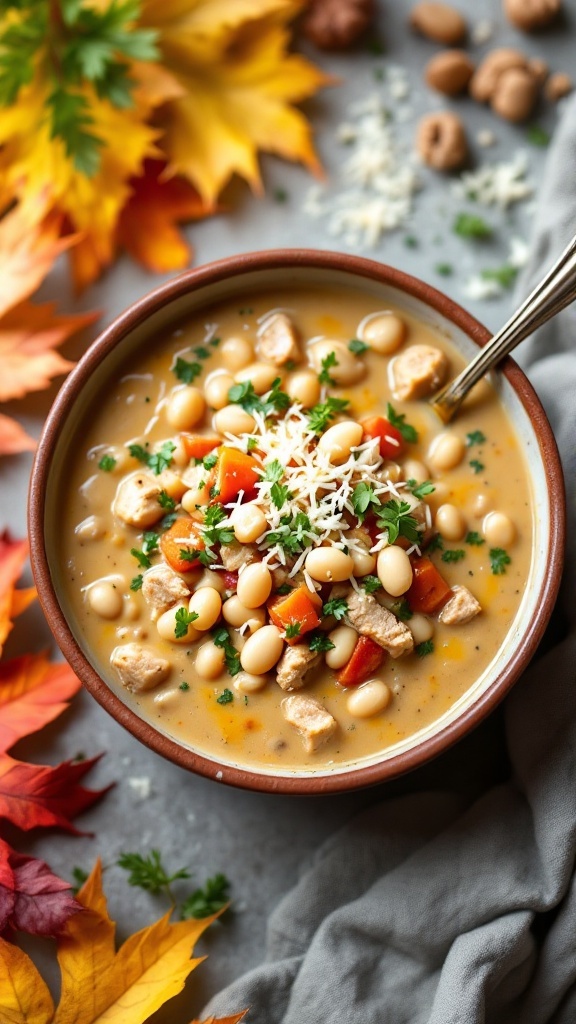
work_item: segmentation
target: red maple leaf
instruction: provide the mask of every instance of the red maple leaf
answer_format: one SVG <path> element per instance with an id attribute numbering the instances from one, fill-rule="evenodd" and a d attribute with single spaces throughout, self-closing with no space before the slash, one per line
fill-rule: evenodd
<path id="1" fill-rule="evenodd" d="M 25 931 L 30 934 L 54 937 L 59 934 L 70 917 L 83 909 L 72 895 L 70 883 L 54 875 L 44 861 L 15 852 L 7 843 L 0 839 L 0 934 L 9 929 Z"/>
<path id="2" fill-rule="evenodd" d="M 5 640 L 12 628 L 12 619 L 22 612 L 36 596 L 36 591 L 34 587 L 21 590 L 15 590 L 15 584 L 21 574 L 28 555 L 28 543 L 27 539 L 19 540 L 14 540 L 7 529 L 0 536 L 0 655 Z"/>
<path id="3" fill-rule="evenodd" d="M 0 665 L 0 753 L 8 750 L 17 740 L 38 730 L 54 719 L 68 707 L 67 700 L 77 692 L 81 684 L 67 663 L 50 664 L 45 653 L 25 655 Z"/>
<path id="4" fill-rule="evenodd" d="M 86 834 L 75 828 L 70 819 L 88 808 L 109 790 L 111 786 L 98 790 L 87 790 L 78 783 L 99 760 L 100 756 L 82 761 L 67 761 L 55 766 L 34 765 L 16 760 L 5 754 L 0 754 L 0 816 L 25 831 L 38 827 L 57 826 L 75 834 Z"/>

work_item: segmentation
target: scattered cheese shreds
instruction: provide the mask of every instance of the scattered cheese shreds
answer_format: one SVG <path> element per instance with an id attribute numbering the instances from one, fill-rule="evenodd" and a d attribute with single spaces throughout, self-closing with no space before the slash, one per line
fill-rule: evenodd
<path id="1" fill-rule="evenodd" d="M 505 209 L 517 202 L 524 200 L 534 193 L 534 186 L 531 180 L 527 179 L 528 159 L 525 152 L 517 151 L 512 160 L 481 167 L 476 170 L 463 173 L 453 187 L 454 193 L 459 199 L 468 199 L 473 200 L 484 206 L 495 206 L 501 209 Z"/>

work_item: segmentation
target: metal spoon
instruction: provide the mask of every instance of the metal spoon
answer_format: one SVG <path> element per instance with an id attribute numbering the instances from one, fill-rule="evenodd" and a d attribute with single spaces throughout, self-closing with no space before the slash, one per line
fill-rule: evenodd
<path id="1" fill-rule="evenodd" d="M 576 297 L 576 237 L 574 237 L 557 261 L 514 314 L 488 344 L 483 347 L 463 371 L 431 400 L 431 405 L 446 424 L 454 417 L 466 395 L 479 380 L 522 341 L 573 301 Z"/>

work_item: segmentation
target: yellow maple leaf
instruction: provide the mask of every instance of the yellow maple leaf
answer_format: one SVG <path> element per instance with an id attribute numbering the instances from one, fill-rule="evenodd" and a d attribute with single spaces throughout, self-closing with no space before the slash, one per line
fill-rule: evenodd
<path id="1" fill-rule="evenodd" d="M 0 938 L 0 1003 L 3 1012 L 2 1024 L 142 1024 L 156 1010 L 181 991 L 188 975 L 204 958 L 191 959 L 191 953 L 196 940 L 215 918 L 170 923 L 168 914 L 153 924 L 129 937 L 116 952 L 114 939 L 115 927 L 109 916 L 103 891 L 101 867 L 99 861 L 77 897 L 85 909 L 68 920 L 62 935 L 57 941 L 58 960 L 62 977 L 60 1000 L 56 1009 L 45 984 L 30 958 L 14 945 Z"/>
<path id="2" fill-rule="evenodd" d="M 142 11 L 142 23 L 157 30 L 164 62 L 186 90 L 185 96 L 168 101 L 161 109 L 160 122 L 164 130 L 161 145 L 173 170 L 188 177 L 206 202 L 213 202 L 235 172 L 246 179 L 257 193 L 262 188 L 257 155 L 261 149 L 291 160 L 304 162 L 316 174 L 321 169 L 313 147 L 309 122 L 293 105 L 314 94 L 320 87 L 333 81 L 299 55 L 288 53 L 290 34 L 287 24 L 303 5 L 295 0 L 242 0 L 236 5 L 224 0 L 145 0 Z"/>

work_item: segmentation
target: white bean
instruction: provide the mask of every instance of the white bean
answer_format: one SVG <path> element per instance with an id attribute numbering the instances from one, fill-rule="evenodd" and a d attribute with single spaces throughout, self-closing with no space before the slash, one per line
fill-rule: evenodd
<path id="1" fill-rule="evenodd" d="M 415 480 L 417 484 L 421 484 L 429 479 L 429 474 L 427 469 L 423 462 L 413 459 L 407 459 L 403 465 L 403 480 Z"/>
<path id="2" fill-rule="evenodd" d="M 216 370 L 207 377 L 204 387 L 204 394 L 207 402 L 213 409 L 220 410 L 227 406 L 229 401 L 228 394 L 230 389 L 235 383 L 234 379 L 228 372 L 221 370 Z"/>
<path id="3" fill-rule="evenodd" d="M 257 675 L 246 672 L 240 672 L 235 676 L 233 685 L 236 690 L 245 695 L 251 694 L 261 690 L 268 684 L 268 677 L 265 675 Z"/>
<path id="4" fill-rule="evenodd" d="M 254 351 L 252 343 L 246 337 L 232 337 L 225 340 L 220 347 L 220 351 L 222 360 L 227 369 L 233 373 L 241 370 L 252 363 L 254 359 Z"/>
<path id="5" fill-rule="evenodd" d="M 351 658 L 358 639 L 358 634 L 356 630 L 349 626 L 345 625 L 340 625 L 330 632 L 328 635 L 329 640 L 334 644 L 334 648 L 326 652 L 325 657 L 326 664 L 332 669 L 341 669 Z"/>
<path id="6" fill-rule="evenodd" d="M 106 580 L 95 583 L 89 587 L 87 595 L 89 605 L 94 612 L 102 618 L 112 620 L 117 618 L 121 615 L 123 607 L 123 598 L 122 591 L 111 582 Z"/>
<path id="7" fill-rule="evenodd" d="M 235 404 L 230 404 L 220 409 L 214 416 L 213 421 L 215 429 L 221 434 L 230 433 L 236 435 L 253 432 L 256 425 L 254 418 L 240 406 Z"/>
<path id="8" fill-rule="evenodd" d="M 187 644 L 191 644 L 200 638 L 200 633 L 196 631 L 193 625 L 189 624 L 183 636 L 176 637 L 176 629 L 178 625 L 176 618 L 176 613 L 182 609 L 188 614 L 189 608 L 187 601 L 181 601 L 160 615 L 156 623 L 159 636 L 163 639 L 174 643 Z"/>
<path id="9" fill-rule="evenodd" d="M 225 657 L 224 650 L 216 646 L 212 641 L 208 641 L 201 646 L 196 655 L 194 666 L 196 672 L 202 679 L 212 680 L 217 678 L 223 673 L 225 665 Z"/>
<path id="10" fill-rule="evenodd" d="M 353 566 L 353 576 L 362 577 L 373 573 L 377 562 L 376 556 L 366 549 L 359 553 L 355 551 L 352 552 Z"/>
<path id="11" fill-rule="evenodd" d="M 226 586 L 224 581 L 222 575 L 207 568 L 204 568 L 197 580 L 193 585 L 195 591 L 205 588 L 210 588 L 215 590 L 222 596 L 226 590 Z"/>
<path id="12" fill-rule="evenodd" d="M 197 425 L 203 418 L 206 407 L 204 395 L 196 386 L 186 386 L 173 390 L 166 405 L 166 417 L 170 426 L 177 430 L 187 430 Z"/>
<path id="13" fill-rule="evenodd" d="M 264 675 L 275 666 L 282 654 L 284 643 L 279 629 L 273 625 L 267 625 L 248 638 L 241 652 L 240 658 L 242 667 L 246 672 L 255 675 Z"/>
<path id="14" fill-rule="evenodd" d="M 314 580 L 325 583 L 335 583 L 344 581 L 352 575 L 354 566 L 352 557 L 340 549 L 324 546 L 313 549 L 308 555 L 305 561 L 306 570 Z"/>
<path id="15" fill-rule="evenodd" d="M 82 540 L 98 540 L 102 538 L 106 531 L 106 527 L 102 518 L 95 515 L 91 515 L 78 524 L 75 529 L 75 535 Z"/>
<path id="16" fill-rule="evenodd" d="M 403 549 L 397 545 L 390 545 L 379 552 L 377 563 L 377 574 L 386 592 L 395 597 L 400 596 L 407 592 L 412 583 L 413 573 L 409 557 Z"/>
<path id="17" fill-rule="evenodd" d="M 482 530 L 484 538 L 491 547 L 507 547 L 512 545 L 516 538 L 516 530 L 513 522 L 505 513 L 495 511 L 488 513 L 484 519 L 482 525 Z"/>
<path id="18" fill-rule="evenodd" d="M 216 623 L 219 618 L 221 613 L 222 601 L 219 592 L 211 586 L 206 586 L 195 591 L 190 599 L 189 606 L 189 612 L 194 613 L 198 616 L 193 623 L 195 629 L 203 632 L 209 629 Z"/>
<path id="19" fill-rule="evenodd" d="M 270 595 L 273 583 L 272 574 L 266 565 L 260 562 L 256 562 L 246 566 L 244 570 L 240 572 L 237 585 L 237 595 L 239 599 L 246 607 L 251 609 L 260 607 L 265 603 Z"/>
<path id="20" fill-rule="evenodd" d="M 294 402 L 298 402 L 305 408 L 311 408 L 319 402 L 321 389 L 317 374 L 309 370 L 302 370 L 290 375 L 286 388 L 287 393 Z"/>
<path id="21" fill-rule="evenodd" d="M 318 443 L 318 449 L 329 457 L 331 464 L 338 465 L 344 463 L 349 459 L 352 447 L 358 446 L 362 442 L 363 430 L 361 424 L 353 420 L 344 420 L 332 426 L 322 434 Z"/>
<path id="22" fill-rule="evenodd" d="M 253 543 L 266 531 L 268 523 L 265 516 L 261 508 L 253 502 L 249 502 L 236 507 L 231 517 L 235 538 L 242 543 Z"/>
<path id="23" fill-rule="evenodd" d="M 366 682 L 351 693 L 347 699 L 347 711 L 355 717 L 364 718 L 373 716 L 386 708 L 390 702 L 392 694 L 387 684 L 378 679 L 373 679 Z"/>
<path id="24" fill-rule="evenodd" d="M 452 469 L 459 465 L 463 458 L 467 447 L 461 437 L 453 432 L 447 431 L 438 435 L 433 441 L 428 453 L 427 458 L 429 463 L 435 471 L 440 472 Z"/>
<path id="25" fill-rule="evenodd" d="M 419 613 L 414 613 L 406 624 L 412 633 L 416 645 L 426 641 L 432 638 L 434 631 L 434 626 L 430 619 Z"/>
<path id="26" fill-rule="evenodd" d="M 386 312 L 375 316 L 365 321 L 360 334 L 361 339 L 375 351 L 383 355 L 389 355 L 397 351 L 404 342 L 407 332 L 406 322 L 393 313 Z"/>
<path id="27" fill-rule="evenodd" d="M 457 541 L 462 539 L 466 532 L 466 522 L 462 512 L 458 507 L 452 504 L 447 503 L 440 506 L 437 511 L 435 517 L 435 525 L 437 530 L 444 539 L 450 541 Z"/>
<path id="28" fill-rule="evenodd" d="M 265 363 L 258 362 L 251 364 L 236 372 L 235 379 L 238 383 L 250 382 L 258 395 L 264 394 L 270 389 L 274 380 L 282 376 L 277 366 Z"/>
<path id="29" fill-rule="evenodd" d="M 490 507 L 493 503 L 493 497 L 491 492 L 478 492 L 474 499 L 472 507 L 473 515 L 477 518 L 484 518 L 490 510 Z"/>
<path id="30" fill-rule="evenodd" d="M 264 608 L 249 608 L 244 605 L 237 595 L 233 595 L 222 605 L 222 613 L 224 620 L 237 629 L 247 624 L 250 633 L 254 633 L 258 629 L 263 627 L 266 623 L 266 612 Z"/>
<path id="31" fill-rule="evenodd" d="M 356 383 L 365 376 L 366 366 L 362 360 L 348 349 L 347 345 L 339 341 L 323 340 L 313 344 L 310 348 L 310 359 L 318 374 L 323 370 L 322 362 L 334 354 L 336 361 L 333 366 L 328 367 L 328 376 L 338 385 L 348 386 Z"/>
<path id="32" fill-rule="evenodd" d="M 172 458 L 172 464 L 179 467 L 187 467 L 189 464 L 189 457 L 181 437 L 175 437 L 171 439 L 173 444 L 175 445 L 174 449 L 171 454 Z"/>

